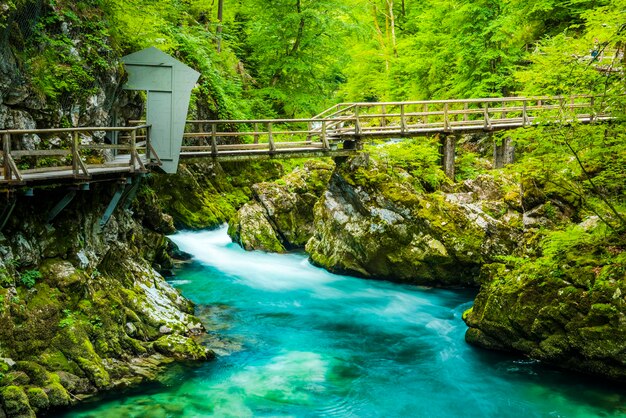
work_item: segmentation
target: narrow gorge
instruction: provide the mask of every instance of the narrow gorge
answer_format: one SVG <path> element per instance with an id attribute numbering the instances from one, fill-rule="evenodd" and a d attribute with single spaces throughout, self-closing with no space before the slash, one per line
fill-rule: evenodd
<path id="1" fill-rule="evenodd" d="M 7 0 L 0 9 L 0 418 L 123 416 L 357 416 L 408 417 L 623 416 L 626 412 L 626 173 L 624 1 L 581 2 L 567 6 L 517 0 L 490 5 L 468 1 L 362 1 L 277 4 L 264 0 L 229 1 Z M 136 51 L 164 61 L 125 62 Z M 175 72 L 178 64 L 200 76 L 191 80 Z M 189 84 L 191 100 L 177 90 Z"/>

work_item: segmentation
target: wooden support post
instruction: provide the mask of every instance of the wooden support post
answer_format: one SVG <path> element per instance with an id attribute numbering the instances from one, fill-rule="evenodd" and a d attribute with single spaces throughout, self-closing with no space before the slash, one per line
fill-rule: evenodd
<path id="1" fill-rule="evenodd" d="M 270 153 L 272 153 L 276 151 L 276 146 L 275 146 L 273 134 L 272 129 L 273 124 L 270 122 L 271 123 L 267 123 L 268 137 L 269 145 L 269 149 Z"/>
<path id="2" fill-rule="evenodd" d="M 136 129 L 131 131 L 131 135 L 130 154 L 130 172 L 135 172 L 136 164 L 137 163 L 136 158 Z"/>
<path id="3" fill-rule="evenodd" d="M 211 126 L 211 152 L 214 157 L 218 155 L 217 140 L 216 136 L 217 128 L 216 123 L 212 123 Z"/>
<path id="4" fill-rule="evenodd" d="M 381 122 L 381 127 L 386 127 L 386 106 L 384 103 L 382 106 L 382 110 L 381 115 L 382 113 Z"/>
<path id="5" fill-rule="evenodd" d="M 449 132 L 451 131 L 449 117 L 448 110 L 449 112 L 449 105 L 446 101 L 446 103 L 444 103 L 443 113 L 444 111 L 444 130 L 445 132 Z"/>
<path id="6" fill-rule="evenodd" d="M 327 137 L 327 121 L 323 121 L 322 124 L 322 129 L 321 136 L 324 149 L 327 150 L 329 149 L 329 145 Z"/>
<path id="7" fill-rule="evenodd" d="M 514 148 L 512 140 L 509 136 L 502 139 L 502 144 L 498 144 L 494 140 L 494 168 L 501 168 L 505 166 L 514 162 Z"/>
<path id="8" fill-rule="evenodd" d="M 254 135 L 254 141 L 253 139 L 254 144 L 258 144 L 259 142 L 259 133 L 258 135 L 259 130 L 258 123 L 254 123 L 253 125 Z"/>
<path id="9" fill-rule="evenodd" d="M 355 112 L 354 110 L 355 118 L 355 135 L 360 135 L 361 131 L 360 121 L 359 116 L 359 106 L 357 105 L 355 105 Z"/>
<path id="10" fill-rule="evenodd" d="M 72 167 L 74 176 L 78 176 L 79 174 L 79 165 L 78 161 L 80 157 L 79 154 L 79 133 L 77 132 L 73 132 L 72 139 Z M 131 154 L 131 161 L 132 159 L 133 158 Z"/>
<path id="11" fill-rule="evenodd" d="M 491 130 L 492 127 L 489 115 L 489 107 L 488 103 L 485 103 L 484 106 L 484 129 L 487 130 Z"/>
<path id="12" fill-rule="evenodd" d="M 463 119 L 466 123 L 469 119 L 469 115 L 468 112 L 469 108 L 469 104 L 470 103 L 466 102 L 464 104 L 464 115 Z"/>
<path id="13" fill-rule="evenodd" d="M 515 152 L 515 148 L 512 140 L 511 137 L 505 137 L 503 140 L 503 161 L 504 165 L 512 164 L 514 161 Z"/>
<path id="14" fill-rule="evenodd" d="M 442 160 L 442 164 L 444 172 L 447 176 L 454 181 L 455 173 L 455 156 L 456 136 L 452 135 L 443 135 L 442 148 L 443 153 Z"/>
<path id="15" fill-rule="evenodd" d="M 152 150 L 151 141 L 151 126 L 147 126 L 145 130 L 146 130 L 146 158 L 147 164 L 151 164 L 152 157 L 151 154 L 151 148 Z"/>
<path id="16" fill-rule="evenodd" d="M 405 110 L 405 105 L 403 104 L 400 105 L 401 121 L 401 133 L 404 134 L 407 132 L 407 124 Z"/>
<path id="17" fill-rule="evenodd" d="M 527 100 L 524 100 L 523 103 L 523 114 L 522 112 L 523 125 L 524 127 L 530 124 L 530 121 L 528 116 L 527 107 L 528 105 Z"/>
<path id="18" fill-rule="evenodd" d="M 594 110 L 595 104 L 595 96 L 590 97 L 589 120 L 590 123 L 593 122 L 595 114 L 595 108 Z"/>
<path id="19" fill-rule="evenodd" d="M 425 113 L 424 118 L 424 124 L 428 124 L 429 123 L 429 119 L 428 112 L 429 107 L 428 103 L 424 103 L 423 108 L 423 113 Z"/>
<path id="20" fill-rule="evenodd" d="M 11 180 L 12 176 L 9 158 L 10 158 L 11 142 L 11 135 L 6 132 L 3 136 L 3 175 L 5 180 Z"/>

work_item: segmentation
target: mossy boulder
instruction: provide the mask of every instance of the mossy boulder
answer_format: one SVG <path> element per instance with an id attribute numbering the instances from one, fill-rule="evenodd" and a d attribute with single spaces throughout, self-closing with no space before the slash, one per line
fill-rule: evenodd
<path id="1" fill-rule="evenodd" d="M 476 285 L 480 265 L 498 256 L 510 253 L 520 232 L 514 225 L 494 218 L 481 209 L 481 196 L 475 196 L 467 191 L 446 194 L 442 192 L 426 193 L 416 190 L 412 176 L 400 170 L 389 171 L 386 166 L 364 156 L 357 156 L 340 165 L 332 176 L 327 190 L 315 207 L 315 232 L 305 247 L 313 262 L 332 271 L 413 283 L 447 285 Z"/>
<path id="2" fill-rule="evenodd" d="M 9 418 L 28 418 L 35 417 L 35 414 L 29 403 L 29 399 L 23 388 L 16 386 L 7 386 L 0 389 L 0 399 L 2 407 Z"/>
<path id="3" fill-rule="evenodd" d="M 622 237 L 617 233 L 572 227 L 565 231 L 551 233 L 541 241 L 541 252 L 540 256 L 514 258 L 506 264 L 501 263 L 484 266 L 482 270 L 483 284 L 472 308 L 462 316 L 469 327 L 465 337 L 469 343 L 491 349 L 517 352 L 559 367 L 618 380 L 626 381 L 626 351 L 623 346 L 626 339 L 626 276 L 623 265 L 626 248 Z"/>
<path id="4" fill-rule="evenodd" d="M 283 252 L 287 249 L 302 248 L 314 233 L 314 220 L 313 207 L 325 191 L 334 167 L 333 162 L 322 160 L 310 160 L 275 182 L 258 183 L 253 186 L 254 201 L 244 205 L 230 222 L 229 235 L 247 250 L 256 249 L 274 252 Z"/>
<path id="5" fill-rule="evenodd" d="M 28 389 L 26 393 L 31 407 L 35 412 L 40 411 L 44 411 L 48 409 L 50 405 L 50 402 L 48 396 L 43 389 L 38 387 L 34 387 Z"/>
<path id="6" fill-rule="evenodd" d="M 228 233 L 234 241 L 239 244 L 248 251 L 257 250 L 280 253 L 285 252 L 285 249 L 275 230 L 270 223 L 263 208 L 259 202 L 249 203 L 242 207 L 232 219 L 229 225 Z"/>

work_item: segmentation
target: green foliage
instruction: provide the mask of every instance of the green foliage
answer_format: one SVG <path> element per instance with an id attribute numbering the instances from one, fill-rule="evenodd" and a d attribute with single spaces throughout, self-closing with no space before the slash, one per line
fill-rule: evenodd
<path id="1" fill-rule="evenodd" d="M 66 310 L 63 310 L 64 318 L 59 321 L 59 327 L 62 328 L 70 328 L 76 324 L 78 320 L 75 315 L 75 313 L 68 309 L 64 309 Z"/>
<path id="2" fill-rule="evenodd" d="M 419 138 L 393 143 L 384 143 L 369 148 L 368 151 L 377 159 L 385 163 L 392 168 L 400 168 L 407 171 L 420 182 L 419 187 L 431 191 L 437 189 L 448 180 L 439 165 L 440 157 L 438 149 L 438 144 L 435 139 L 427 139 Z"/>
<path id="3" fill-rule="evenodd" d="M 42 278 L 42 275 L 40 271 L 36 270 L 29 270 L 22 272 L 20 275 L 20 283 L 26 287 L 30 289 L 30 288 L 34 287 L 37 281 L 38 280 Z"/>

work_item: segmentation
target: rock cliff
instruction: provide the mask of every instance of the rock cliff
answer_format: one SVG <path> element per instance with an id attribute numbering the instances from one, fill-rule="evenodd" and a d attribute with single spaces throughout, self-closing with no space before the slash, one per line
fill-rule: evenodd
<path id="1" fill-rule="evenodd" d="M 173 289 L 151 265 L 153 261 L 164 265 L 168 263 L 165 237 L 146 228 L 127 210 L 119 209 L 104 227 L 99 227 L 99 220 L 113 191 L 109 185 L 98 185 L 88 192 L 82 192 L 60 216 L 50 223 L 46 221 L 47 210 L 63 195 L 57 190 L 37 190 L 34 197 L 19 196 L 14 213 L 0 235 L 0 400 L 0 404 L 7 416 L 32 416 L 36 412 L 73 403 L 98 391 L 127 386 L 155 377 L 162 366 L 174 360 L 197 360 L 211 358 L 212 352 L 195 341 L 192 336 L 205 332 L 202 324 L 193 315 L 193 306 Z"/>

